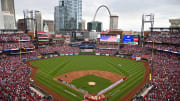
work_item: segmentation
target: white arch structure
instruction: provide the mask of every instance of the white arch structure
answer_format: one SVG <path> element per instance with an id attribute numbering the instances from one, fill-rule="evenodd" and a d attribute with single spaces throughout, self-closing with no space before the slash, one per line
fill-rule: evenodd
<path id="1" fill-rule="evenodd" d="M 107 9 L 109 13 L 110 17 L 111 15 L 111 13 L 109 8 L 105 5 L 102 5 L 97 8 L 99 9 L 97 9 L 93 19 L 94 22 L 96 18 L 96 16 L 97 14 L 101 7 L 102 8 L 103 7 Z"/>

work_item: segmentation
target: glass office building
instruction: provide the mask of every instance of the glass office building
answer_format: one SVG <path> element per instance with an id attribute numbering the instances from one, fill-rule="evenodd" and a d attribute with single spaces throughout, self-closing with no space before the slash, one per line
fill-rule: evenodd
<path id="1" fill-rule="evenodd" d="M 55 9 L 54 20 L 55 18 L 55 31 L 56 33 L 60 33 L 61 31 L 65 31 L 80 30 L 82 29 L 82 0 L 60 0 L 59 2 L 59 6 L 56 6 Z"/>
<path id="2" fill-rule="evenodd" d="M 14 0 L 0 0 L 1 2 L 2 11 L 9 11 L 11 15 L 12 14 L 15 15 L 14 2 Z"/>
<path id="3" fill-rule="evenodd" d="M 0 29 L 6 29 L 7 30 L 12 29 L 16 29 L 15 13 L 14 4 L 14 0 L 0 0 Z"/>

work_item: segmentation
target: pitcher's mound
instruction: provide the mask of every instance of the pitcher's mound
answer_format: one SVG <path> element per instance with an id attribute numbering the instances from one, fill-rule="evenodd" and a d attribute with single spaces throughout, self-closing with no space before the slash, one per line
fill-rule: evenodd
<path id="1" fill-rule="evenodd" d="M 88 82 L 88 85 L 91 86 L 95 86 L 96 84 L 96 82 Z"/>

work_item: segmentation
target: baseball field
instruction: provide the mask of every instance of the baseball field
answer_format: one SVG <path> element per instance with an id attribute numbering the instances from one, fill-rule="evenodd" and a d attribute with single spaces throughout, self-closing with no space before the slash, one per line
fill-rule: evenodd
<path id="1" fill-rule="evenodd" d="M 104 95 L 107 97 L 109 97 L 109 101 L 117 101 L 121 98 L 123 97 L 134 88 L 144 80 L 144 75 L 145 71 L 144 64 L 141 62 L 137 62 L 133 60 L 131 60 L 120 58 L 113 57 L 99 56 L 62 56 L 64 57 L 59 57 L 34 61 L 30 62 L 31 65 L 38 68 L 37 74 L 36 75 L 34 80 L 38 82 L 54 92 L 62 96 L 68 100 L 71 101 L 82 101 L 84 94 L 67 86 L 63 84 L 58 81 L 60 79 L 65 81 L 76 86 L 78 88 L 88 91 L 88 93 L 92 94 L 96 94 L 100 91 L 106 88 L 115 82 L 119 79 L 123 77 L 124 77 L 128 78 L 123 82 L 117 86 L 107 91 Z M 96 82 L 96 86 L 90 86 L 89 87 L 88 82 Z"/>

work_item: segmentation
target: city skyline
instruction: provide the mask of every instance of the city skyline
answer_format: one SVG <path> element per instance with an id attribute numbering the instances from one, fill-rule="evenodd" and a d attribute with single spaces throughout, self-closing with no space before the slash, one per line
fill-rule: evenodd
<path id="1" fill-rule="evenodd" d="M 169 19 L 172 18 L 180 18 L 180 8 L 180 1 L 178 0 L 170 0 L 172 1 L 166 0 L 158 0 L 158 4 L 156 0 L 128 0 L 124 1 L 114 0 L 108 1 L 110 0 L 97 0 L 99 1 L 94 0 L 88 1 L 90 0 L 83 0 L 82 3 L 82 18 L 86 20 L 86 23 L 92 20 L 96 10 L 100 5 L 107 5 L 113 14 L 115 14 L 119 16 L 119 29 L 126 30 L 133 30 L 140 31 L 141 27 L 142 15 L 144 13 L 154 13 L 155 15 L 155 27 L 168 27 L 170 26 Z M 57 2 L 59 2 L 59 0 L 54 0 L 50 2 L 48 1 L 50 0 L 30 0 L 26 1 L 20 0 L 15 0 L 15 7 L 16 17 L 17 19 L 22 18 L 23 18 L 23 10 L 26 9 L 32 9 L 32 10 L 36 9 L 41 11 L 43 19 L 48 19 L 53 20 L 54 18 L 54 7 L 58 5 Z M 103 23 L 103 29 L 108 29 L 109 27 L 109 17 L 108 13 L 106 9 L 102 8 L 97 15 L 97 20 L 95 21 L 102 21 Z M 147 30 L 149 26 L 146 26 L 145 30 Z"/>
<path id="2" fill-rule="evenodd" d="M 63 31 L 77 30 L 81 30 L 82 28 L 82 0 L 60 0 L 59 2 L 59 6 L 56 6 L 55 8 L 54 15 L 55 29 L 55 33 L 59 33 Z"/>

